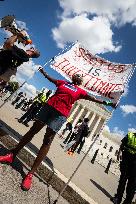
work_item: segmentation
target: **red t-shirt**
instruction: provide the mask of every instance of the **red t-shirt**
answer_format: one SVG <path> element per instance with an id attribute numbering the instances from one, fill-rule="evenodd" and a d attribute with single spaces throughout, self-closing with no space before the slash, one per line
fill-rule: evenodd
<path id="1" fill-rule="evenodd" d="M 47 103 L 51 106 L 52 106 L 57 110 L 62 113 L 62 115 L 66 116 L 66 117 L 68 116 L 74 102 L 78 100 L 79 99 L 83 99 L 87 94 L 88 93 L 84 90 L 78 87 L 78 86 L 66 81 L 61 80 L 57 80 L 56 87 L 57 85 L 57 89 L 54 95 L 50 98 L 49 99 Z"/>

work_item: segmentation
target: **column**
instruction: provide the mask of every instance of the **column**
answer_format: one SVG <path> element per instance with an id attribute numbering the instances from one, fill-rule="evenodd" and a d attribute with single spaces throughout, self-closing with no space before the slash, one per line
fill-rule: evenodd
<path id="1" fill-rule="evenodd" d="M 79 108 L 80 105 L 78 103 L 77 106 L 76 105 L 70 116 L 72 119 L 73 117 Z M 66 121 L 58 132 L 59 135 L 65 127 L 67 122 L 68 121 Z"/>
<path id="2" fill-rule="evenodd" d="M 88 124 L 89 128 L 94 119 L 96 115 L 96 113 L 93 113 L 93 114 Z"/>
<path id="3" fill-rule="evenodd" d="M 79 113 L 73 122 L 72 126 L 73 124 L 73 127 L 76 125 L 78 121 L 85 109 L 82 107 Z"/>
<path id="4" fill-rule="evenodd" d="M 90 114 L 90 111 L 88 110 L 85 116 L 84 117 L 84 118 L 88 118 Z"/>
<path id="5" fill-rule="evenodd" d="M 71 118 L 73 118 L 73 117 L 77 111 L 80 105 L 78 103 L 70 115 Z"/>
<path id="6" fill-rule="evenodd" d="M 93 136 L 101 120 L 101 117 L 99 117 L 95 125 L 92 130 L 90 135 L 89 138 Z"/>

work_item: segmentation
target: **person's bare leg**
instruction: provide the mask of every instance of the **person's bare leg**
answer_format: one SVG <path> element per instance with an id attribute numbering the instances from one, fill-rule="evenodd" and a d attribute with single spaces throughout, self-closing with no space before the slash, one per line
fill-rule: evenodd
<path id="1" fill-rule="evenodd" d="M 15 157 L 21 149 L 29 142 L 30 142 L 34 135 L 40 131 L 44 126 L 44 122 L 43 124 L 42 122 L 37 120 L 38 121 L 35 121 L 33 125 L 27 133 L 22 137 L 20 141 L 15 148 L 14 148 L 10 150 L 13 154 Z"/>
<path id="2" fill-rule="evenodd" d="M 33 174 L 39 166 L 41 162 L 42 162 L 44 158 L 47 154 L 50 148 L 52 142 L 56 133 L 51 129 L 52 128 L 47 127 L 43 142 L 43 143 L 38 153 L 37 158 L 36 158 L 32 167 L 29 173 L 32 173 Z"/>

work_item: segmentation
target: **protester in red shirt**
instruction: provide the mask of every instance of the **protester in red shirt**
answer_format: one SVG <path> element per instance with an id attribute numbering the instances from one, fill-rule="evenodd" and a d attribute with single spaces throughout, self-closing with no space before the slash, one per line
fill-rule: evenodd
<path id="1" fill-rule="evenodd" d="M 53 79 L 53 78 L 48 75 L 43 69 L 44 68 L 40 68 L 39 70 L 48 80 L 56 85 L 57 89 L 55 93 L 52 97 L 50 97 L 48 101 L 40 111 L 37 116 L 37 120 L 35 121 L 33 125 L 30 129 L 22 138 L 18 144 L 14 149 L 10 150 L 10 153 L 4 156 L 0 156 L 0 161 L 5 161 L 11 163 L 12 163 L 15 157 L 18 153 L 27 143 L 31 141 L 35 134 L 39 132 L 45 125 L 46 123 L 47 127 L 43 142 L 36 159 L 31 169 L 23 181 L 21 186 L 23 190 L 29 190 L 31 186 L 32 181 L 32 177 L 37 168 L 47 154 L 50 148 L 50 146 L 53 140 L 55 135 L 66 121 L 71 109 L 74 102 L 80 99 L 84 99 L 106 105 L 109 105 L 115 108 L 116 104 L 109 102 L 104 101 L 91 96 L 84 90 L 79 86 L 82 84 L 82 77 L 78 74 L 73 75 L 72 77 L 72 81 L 71 83 L 66 81 Z"/>

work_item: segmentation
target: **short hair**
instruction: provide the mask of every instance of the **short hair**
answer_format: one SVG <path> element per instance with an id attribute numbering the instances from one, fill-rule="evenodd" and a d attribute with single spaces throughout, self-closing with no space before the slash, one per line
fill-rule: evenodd
<path id="1" fill-rule="evenodd" d="M 75 74 L 72 76 L 74 76 L 78 77 L 82 82 L 83 80 L 83 78 L 81 74 Z"/>
<path id="2" fill-rule="evenodd" d="M 84 118 L 84 122 L 89 122 L 89 119 L 88 118 Z"/>
<path id="3" fill-rule="evenodd" d="M 40 53 L 36 48 L 34 53 L 33 51 L 32 58 L 38 58 L 40 55 Z"/>

